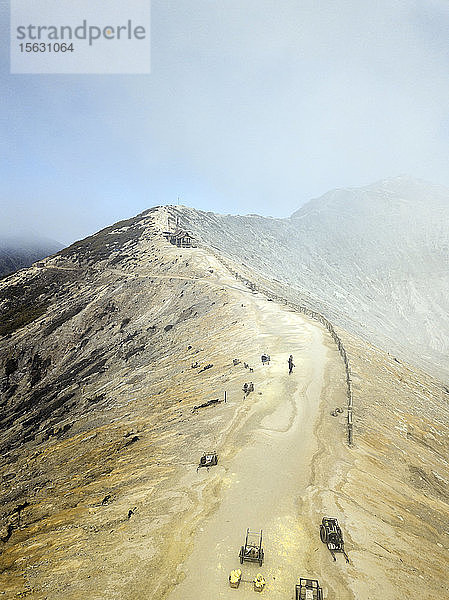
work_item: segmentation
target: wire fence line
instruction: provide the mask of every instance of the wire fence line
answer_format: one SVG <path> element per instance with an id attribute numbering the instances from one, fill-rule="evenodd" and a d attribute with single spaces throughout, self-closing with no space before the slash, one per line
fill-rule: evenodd
<path id="1" fill-rule="evenodd" d="M 335 329 L 333 325 L 324 315 L 305 306 L 294 303 L 266 288 L 264 288 L 253 282 L 230 267 L 223 258 L 214 254 L 220 263 L 238 280 L 245 284 L 250 290 L 260 292 L 272 300 L 290 307 L 321 323 L 329 332 L 337 347 L 344 364 L 346 377 L 345 381 L 346 385 L 347 407 L 347 439 L 349 446 L 353 446 L 353 394 L 350 363 L 349 362 L 348 354 L 341 339 Z"/>

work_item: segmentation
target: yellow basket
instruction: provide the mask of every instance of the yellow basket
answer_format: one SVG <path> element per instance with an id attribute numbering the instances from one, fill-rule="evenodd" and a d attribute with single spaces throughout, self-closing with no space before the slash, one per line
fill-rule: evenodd
<path id="1" fill-rule="evenodd" d="M 253 581 L 254 587 L 254 591 L 260 592 L 264 589 L 265 585 L 265 580 L 261 574 L 259 573 Z"/>
<path id="2" fill-rule="evenodd" d="M 242 575 L 242 573 L 240 569 L 236 569 L 238 570 L 233 570 L 229 576 L 229 579 L 230 587 L 235 589 L 239 587 Z"/>

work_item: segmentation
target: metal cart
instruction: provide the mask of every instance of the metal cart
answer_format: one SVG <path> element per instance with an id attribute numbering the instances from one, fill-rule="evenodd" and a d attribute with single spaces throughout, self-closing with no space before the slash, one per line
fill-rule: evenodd
<path id="1" fill-rule="evenodd" d="M 241 547 L 239 555 L 241 565 L 245 561 L 254 562 L 258 562 L 261 567 L 264 559 L 264 552 L 262 546 L 262 530 L 259 532 L 251 532 L 248 528 L 246 534 L 245 544 Z"/>
<path id="2" fill-rule="evenodd" d="M 304 578 L 300 578 L 300 582 L 295 586 L 296 594 L 296 600 L 323 600 L 323 594 L 322 589 L 319 584 L 318 580 Z"/>
<path id="3" fill-rule="evenodd" d="M 340 552 L 345 556 L 346 562 L 349 562 L 349 558 L 344 549 L 344 542 L 342 532 L 339 526 L 336 518 L 323 517 L 320 527 L 320 537 L 322 542 L 326 544 L 332 556 L 334 561 L 336 561 L 335 553 Z"/>
<path id="4" fill-rule="evenodd" d="M 208 467 L 217 465 L 218 461 L 218 456 L 216 452 L 214 451 L 215 452 L 204 453 L 200 460 L 199 464 L 197 468 L 197 472 L 200 468 L 205 467 L 209 468 Z"/>

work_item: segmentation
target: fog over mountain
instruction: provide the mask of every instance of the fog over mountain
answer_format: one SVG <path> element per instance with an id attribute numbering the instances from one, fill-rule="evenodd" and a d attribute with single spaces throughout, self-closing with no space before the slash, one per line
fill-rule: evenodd
<path id="1" fill-rule="evenodd" d="M 63 245 L 54 240 L 42 237 L 34 233 L 26 232 L 19 232 L 12 234 L 0 233 L 0 277 L 12 273 L 17 270 L 29 266 L 36 261 L 53 254 L 62 249 Z"/>
<path id="2" fill-rule="evenodd" d="M 173 208 L 183 225 L 201 240 L 266 277 L 283 283 L 289 296 L 321 311 L 340 325 L 391 352 L 438 375 L 449 376 L 447 356 L 449 348 L 449 189 L 403 176 L 379 182 L 364 188 L 335 190 L 309 202 L 287 219 L 266 218 L 255 215 L 239 216 L 208 213 L 184 207 Z"/>

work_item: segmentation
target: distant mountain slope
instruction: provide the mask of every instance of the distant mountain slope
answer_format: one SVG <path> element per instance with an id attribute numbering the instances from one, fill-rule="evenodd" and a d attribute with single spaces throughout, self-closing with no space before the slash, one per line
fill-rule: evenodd
<path id="1" fill-rule="evenodd" d="M 439 376 L 449 376 L 447 357 L 449 346 L 449 190 L 443 187 L 400 177 L 374 184 L 365 188 L 336 190 L 308 203 L 288 219 L 265 218 L 253 215 L 245 216 L 217 215 L 183 207 L 173 207 L 172 212 L 202 241 L 270 278 L 278 280 L 286 286 L 286 293 L 320 310 L 343 327 Z"/>
<path id="2" fill-rule="evenodd" d="M 62 249 L 63 245 L 53 240 L 33 235 L 21 235 L 17 236 L 4 236 L 0 237 L 0 277 L 14 272 L 22 268 L 27 267 L 36 261 L 46 257 L 55 253 Z"/>

